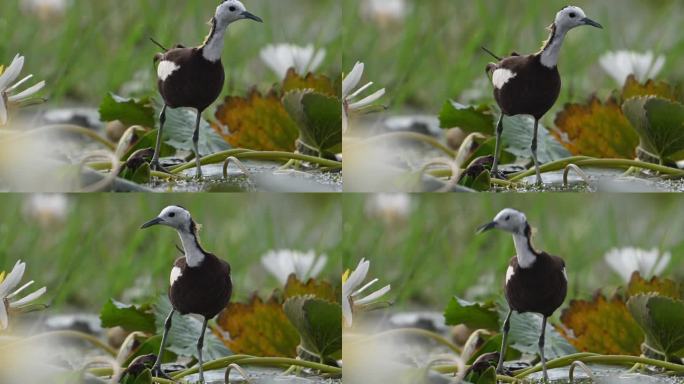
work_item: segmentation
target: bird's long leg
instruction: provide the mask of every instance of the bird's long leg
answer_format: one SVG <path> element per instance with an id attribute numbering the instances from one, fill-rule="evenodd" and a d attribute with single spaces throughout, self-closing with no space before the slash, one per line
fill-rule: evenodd
<path id="1" fill-rule="evenodd" d="M 513 310 L 509 308 L 509 311 L 503 325 L 503 334 L 501 350 L 499 360 L 497 366 L 497 370 L 496 368 L 497 373 L 503 374 L 503 370 L 504 366 L 503 365 L 506 353 L 506 348 L 508 333 L 510 329 L 510 320 Z"/>
<path id="2" fill-rule="evenodd" d="M 544 353 L 545 337 L 545 330 L 546 326 L 547 318 L 546 316 L 543 316 L 541 332 L 539 340 L 539 350 L 541 358 L 541 365 L 542 363 L 544 381 L 548 383 L 548 378 Z"/>
<path id="3" fill-rule="evenodd" d="M 531 151 L 534 162 L 537 180 L 538 185 L 544 184 L 541 177 L 540 169 L 537 156 L 537 144 L 538 128 L 539 120 L 535 118 L 533 138 L 531 147 Z"/>
<path id="4" fill-rule="evenodd" d="M 165 169 L 159 164 L 159 160 L 161 148 L 163 132 L 164 125 L 166 121 L 166 114 L 167 106 L 166 103 L 163 107 L 159 117 L 160 125 L 156 141 L 155 150 L 150 166 L 151 170 L 160 171 L 170 173 Z"/>
<path id="5" fill-rule="evenodd" d="M 202 178 L 201 160 L 201 156 L 199 152 L 199 137 L 200 129 L 201 115 L 202 111 L 197 110 L 197 116 L 195 129 L 193 135 L 193 146 L 195 154 L 196 165 L 197 175 L 198 178 Z"/>
<path id="6" fill-rule="evenodd" d="M 200 383 L 204 383 L 203 368 L 203 363 L 202 352 L 204 341 L 204 336 L 207 326 L 208 320 L 205 316 L 204 320 L 201 333 L 198 340 L 197 345 L 199 372 Z"/>
<path id="7" fill-rule="evenodd" d="M 496 142 L 495 147 L 494 160 L 492 168 L 492 177 L 498 177 L 498 165 L 500 156 L 501 148 L 501 138 L 503 131 L 503 120 L 504 114 L 502 113 L 498 122 L 496 132 Z"/>
<path id="8" fill-rule="evenodd" d="M 152 374 L 156 377 L 165 377 L 161 369 L 161 365 L 163 358 L 164 350 L 167 339 L 168 333 L 172 325 L 172 320 L 175 310 L 172 309 L 165 321 L 164 326 L 164 330 L 163 334 L 159 353 L 155 362 L 152 369 Z"/>

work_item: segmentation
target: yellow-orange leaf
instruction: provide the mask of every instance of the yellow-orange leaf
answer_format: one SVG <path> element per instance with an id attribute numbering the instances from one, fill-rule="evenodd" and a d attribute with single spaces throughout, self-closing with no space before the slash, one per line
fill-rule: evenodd
<path id="1" fill-rule="evenodd" d="M 281 302 L 274 296 L 265 302 L 255 295 L 248 303 L 231 303 L 220 315 L 217 322 L 222 331 L 215 334 L 235 353 L 261 356 L 284 357 L 297 357 L 296 349 L 300 341 L 299 334 L 284 313 Z"/>
<path id="2" fill-rule="evenodd" d="M 319 281 L 314 279 L 310 279 L 305 283 L 298 280 L 295 274 L 291 274 L 289 277 L 284 289 L 284 299 L 296 296 L 313 295 L 318 298 L 332 302 L 340 303 L 341 292 L 330 284 L 324 281 Z"/>
<path id="3" fill-rule="evenodd" d="M 580 300 L 572 300 L 569 307 L 562 311 L 561 320 L 564 326 L 559 329 L 562 335 L 574 346 L 579 350 L 604 354 L 614 354 L 639 355 L 641 351 L 640 346 L 644 339 L 643 332 L 628 310 L 624 301 L 621 296 L 615 295 L 611 300 L 600 294 L 596 294 L 592 301 Z"/>
<path id="4" fill-rule="evenodd" d="M 339 98 L 341 94 L 341 89 L 339 89 L 334 82 L 324 75 L 316 75 L 310 72 L 306 77 L 302 77 L 291 67 L 283 81 L 283 89 L 284 93 L 291 91 L 310 89 L 328 96 L 338 97 Z"/>
<path id="5" fill-rule="evenodd" d="M 611 98 L 605 104 L 594 95 L 587 104 L 567 104 L 564 109 L 556 117 L 555 124 L 557 128 L 553 133 L 556 138 L 574 155 L 579 155 L 603 158 L 634 158 L 636 149 L 639 143 L 639 138 L 626 117 L 624 116 L 620 107 L 615 100 Z"/>
<path id="6" fill-rule="evenodd" d="M 234 147 L 263 151 L 294 151 L 296 141 L 299 136 L 299 129 L 282 105 L 281 96 L 274 90 L 263 96 L 257 89 L 252 89 L 245 98 L 231 96 L 226 98 L 223 104 L 219 106 L 215 115 L 217 121 L 211 125 L 219 134 Z"/>
<path id="7" fill-rule="evenodd" d="M 623 102 L 633 97 L 648 96 L 658 96 L 673 101 L 677 101 L 677 91 L 667 83 L 662 81 L 648 80 L 645 84 L 641 84 L 635 77 L 634 75 L 630 75 L 625 83 L 622 92 L 622 98 Z"/>
<path id="8" fill-rule="evenodd" d="M 682 299 L 681 285 L 675 281 L 668 279 L 662 279 L 655 276 L 649 280 L 646 280 L 640 276 L 639 272 L 634 272 L 631 277 L 630 281 L 628 285 L 626 294 L 630 297 L 642 293 L 649 293 L 653 292 L 675 299 Z"/>

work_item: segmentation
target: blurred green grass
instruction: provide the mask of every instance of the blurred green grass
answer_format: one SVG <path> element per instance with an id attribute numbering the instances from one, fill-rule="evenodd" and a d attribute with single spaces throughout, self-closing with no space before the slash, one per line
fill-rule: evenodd
<path id="1" fill-rule="evenodd" d="M 198 46 L 209 32 L 208 22 L 213 15 L 218 1 L 174 0 L 73 0 L 65 16 L 44 22 L 35 16 L 21 11 L 20 0 L 4 0 L 0 6 L 0 35 L 5 39 L 0 46 L 0 63 L 8 63 L 17 52 L 26 56 L 25 73 L 34 73 L 37 79 L 45 79 L 48 83 L 46 93 L 55 104 L 70 102 L 96 106 L 107 91 L 117 91 L 138 73 L 150 90 L 156 89 L 156 78 L 152 60 L 159 49 L 148 40 L 152 36 L 167 47 L 180 43 L 189 46 Z M 341 8 L 335 0 L 248 0 L 246 5 L 249 10 L 263 18 L 265 23 L 239 22 L 229 28 L 223 59 L 228 76 L 226 94 L 243 93 L 254 85 L 265 87 L 279 80 L 260 60 L 259 51 L 265 46 L 272 43 L 312 44 L 327 49 L 328 54 L 321 68 L 323 73 L 339 74 L 341 57 L 341 37 L 340 32 Z"/>
<path id="2" fill-rule="evenodd" d="M 140 278 L 151 277 L 151 285 L 143 294 L 151 298 L 168 290 L 168 277 L 174 260 L 181 255 L 175 245 L 181 243 L 173 229 L 163 227 L 140 230 L 140 225 L 158 214 L 166 205 L 179 204 L 189 209 L 196 221 L 204 226 L 200 233 L 204 248 L 231 263 L 234 286 L 234 300 L 247 299 L 255 290 L 267 295 L 280 284 L 261 266 L 260 257 L 271 249 L 315 250 L 317 254 L 327 254 L 329 259 L 321 276 L 334 283 L 340 280 L 340 256 L 337 249 L 341 233 L 341 206 L 335 196 L 302 194 L 166 195 L 114 195 L 98 194 L 69 196 L 70 210 L 64 222 L 45 227 L 25 213 L 25 203 L 31 197 L 12 194 L 0 198 L 0 270 L 9 270 L 18 259 L 27 261 L 27 271 L 23 281 L 35 280 L 38 287 L 45 285 L 48 289 L 47 298 L 55 312 L 69 308 L 97 311 L 109 297 L 118 298 Z"/>
<path id="3" fill-rule="evenodd" d="M 343 39 L 344 43 L 343 70 L 348 72 L 356 61 L 363 61 L 366 65 L 365 79 L 387 88 L 388 95 L 384 99 L 394 113 L 402 111 L 416 111 L 437 114 L 445 101 L 450 98 L 457 99 L 463 92 L 475 88 L 475 94 L 482 94 L 482 101 L 493 102 L 491 86 L 487 81 L 484 68 L 493 59 L 480 50 L 480 46 L 486 46 L 501 56 L 514 51 L 525 53 L 536 52 L 548 35 L 545 28 L 552 23 L 557 11 L 569 3 L 563 0 L 540 1 L 534 0 L 501 1 L 497 0 L 407 0 L 410 6 L 405 20 L 394 25 L 376 23 L 360 16 L 360 5 L 366 0 L 343 0 Z M 627 49 L 643 52 L 650 50 L 667 57 L 667 63 L 659 77 L 677 82 L 684 80 L 684 69 L 681 65 L 684 54 L 684 35 L 680 32 L 684 21 L 684 2 L 676 0 L 644 1 L 638 0 L 603 1 L 577 0 L 573 4 L 583 7 L 589 17 L 602 23 L 606 29 L 579 28 L 569 34 L 564 45 L 559 66 L 563 76 L 564 86 L 557 108 L 569 101 L 583 101 L 596 91 L 603 96 L 618 85 L 602 71 L 598 61 L 604 52 Z M 555 115 L 553 111 L 546 116 L 551 122 Z"/>
<path id="4" fill-rule="evenodd" d="M 480 225 L 489 222 L 502 208 L 511 207 L 525 212 L 531 225 L 536 231 L 533 243 L 536 248 L 563 257 L 566 261 L 570 284 L 568 297 L 588 297 L 601 287 L 607 294 L 622 283 L 621 278 L 609 268 L 602 258 L 613 247 L 634 246 L 647 249 L 657 248 L 672 253 L 672 260 L 663 275 L 684 280 L 684 221 L 680 220 L 684 207 L 684 198 L 678 195 L 570 195 L 554 194 L 500 195 L 450 195 L 422 194 L 411 196 L 412 212 L 407 219 L 388 222 L 368 213 L 368 207 L 374 197 L 361 195 L 345 195 L 343 206 L 344 212 L 343 237 L 341 248 L 344 269 L 354 269 L 362 257 L 372 261 L 368 278 L 379 278 L 379 284 L 392 284 L 392 292 L 387 296 L 400 307 L 428 307 L 441 309 L 452 295 L 464 296 L 473 286 L 479 286 L 484 296 L 503 294 L 503 280 L 509 260 L 515 253 L 511 236 L 503 231 L 477 235 L 476 230 Z"/>

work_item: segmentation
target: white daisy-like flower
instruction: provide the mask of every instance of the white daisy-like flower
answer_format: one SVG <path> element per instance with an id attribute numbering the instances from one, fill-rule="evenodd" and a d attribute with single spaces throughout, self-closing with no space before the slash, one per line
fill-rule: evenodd
<path id="1" fill-rule="evenodd" d="M 21 0 L 21 6 L 23 11 L 36 16 L 43 20 L 48 20 L 55 17 L 62 16 L 65 14 L 68 5 L 68 0 Z"/>
<path id="2" fill-rule="evenodd" d="M 380 299 L 390 291 L 392 285 L 387 285 L 380 289 L 363 297 L 360 296 L 369 288 L 380 280 L 376 278 L 362 286 L 363 283 L 366 279 L 370 266 L 370 262 L 362 258 L 356 269 L 351 272 L 348 270 L 342 275 L 342 311 L 344 324 L 348 327 L 352 327 L 353 313 L 370 307 L 374 304 L 378 303 Z"/>
<path id="3" fill-rule="evenodd" d="M 373 21 L 381 25 L 385 25 L 403 21 L 405 16 L 407 13 L 407 5 L 406 0 L 366 0 L 361 3 L 361 12 L 364 17 Z"/>
<path id="4" fill-rule="evenodd" d="M 350 115 L 355 112 L 360 113 L 372 109 L 375 102 L 385 95 L 386 91 L 384 88 L 379 90 L 368 96 L 360 100 L 356 100 L 359 96 L 374 84 L 372 81 L 357 89 L 363 75 L 365 64 L 360 62 L 357 62 L 351 72 L 344 77 L 342 86 L 343 114 L 343 132 L 346 132 Z"/>
<path id="5" fill-rule="evenodd" d="M 5 276 L 5 272 L 0 273 L 0 330 L 4 330 L 8 328 L 9 324 L 9 314 L 15 312 L 21 313 L 30 310 L 34 302 L 42 296 L 46 291 L 46 287 L 43 287 L 34 292 L 19 299 L 17 296 L 35 282 L 31 281 L 16 289 L 22 279 L 26 268 L 25 262 L 17 261 L 11 272 Z"/>
<path id="6" fill-rule="evenodd" d="M 658 249 L 646 250 L 633 247 L 626 247 L 624 248 L 613 248 L 605 254 L 604 259 L 609 266 L 627 282 L 629 281 L 633 272 L 638 271 L 642 277 L 647 278 L 662 273 L 669 263 L 671 259 L 671 252 L 661 253 Z"/>
<path id="7" fill-rule="evenodd" d="M 261 258 L 261 262 L 264 268 L 269 272 L 283 285 L 285 285 L 290 275 L 294 273 L 299 280 L 304 282 L 311 278 L 315 278 L 322 271 L 326 264 L 328 259 L 326 255 L 317 255 L 312 249 L 308 252 L 303 252 L 292 250 L 283 249 L 279 250 L 273 250 L 268 252 Z"/>
<path id="8" fill-rule="evenodd" d="M 305 76 L 310 72 L 314 72 L 319 68 L 326 56 L 326 49 L 316 50 L 312 44 L 303 47 L 292 44 L 278 44 L 276 45 L 268 45 L 261 50 L 260 55 L 262 61 L 278 75 L 281 79 L 285 78 L 289 69 L 293 67 L 299 75 Z"/>
<path id="9" fill-rule="evenodd" d="M 26 217 L 37 222 L 44 227 L 48 227 L 64 221 L 68 213 L 69 207 L 69 201 L 67 196 L 63 194 L 33 194 L 26 198 L 24 205 L 24 213 Z"/>
<path id="10" fill-rule="evenodd" d="M 658 75 L 665 65 L 666 60 L 665 56 L 661 55 L 656 57 L 652 51 L 642 53 L 631 51 L 618 51 L 614 52 L 609 52 L 603 55 L 600 59 L 600 63 L 604 70 L 622 86 L 629 76 L 633 74 L 641 82 L 654 78 Z"/>
<path id="11" fill-rule="evenodd" d="M 32 97 L 37 93 L 46 85 L 44 80 L 35 85 L 28 88 L 16 94 L 18 87 L 22 85 L 33 77 L 33 75 L 29 75 L 15 83 L 15 81 L 21 73 L 24 63 L 24 57 L 17 54 L 7 69 L 3 71 L 3 67 L 0 67 L 0 126 L 6 125 L 8 120 L 8 111 L 9 107 L 18 106 L 20 107 L 34 103 L 39 100 Z"/>
<path id="12" fill-rule="evenodd" d="M 402 193 L 382 193 L 371 196 L 366 206 L 366 212 L 369 216 L 381 218 L 388 224 L 400 222 L 406 219 L 411 212 L 412 205 L 410 195 Z"/>

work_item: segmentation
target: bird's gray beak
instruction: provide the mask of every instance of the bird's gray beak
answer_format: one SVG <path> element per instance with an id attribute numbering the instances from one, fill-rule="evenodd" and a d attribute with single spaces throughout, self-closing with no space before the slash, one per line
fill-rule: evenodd
<path id="1" fill-rule="evenodd" d="M 263 23 L 263 20 L 259 17 L 247 11 L 246 11 L 241 14 L 241 16 L 245 19 L 250 19 L 258 22 Z"/>
<path id="2" fill-rule="evenodd" d="M 163 219 L 159 217 L 158 217 L 149 221 L 142 225 L 140 229 L 143 229 L 148 228 L 152 226 L 157 225 L 163 222 Z"/>
<path id="3" fill-rule="evenodd" d="M 477 233 L 480 234 L 496 228 L 496 222 L 490 222 L 478 228 Z"/>
<path id="4" fill-rule="evenodd" d="M 600 24 L 588 18 L 585 18 L 581 20 L 584 25 L 587 25 L 595 27 L 601 29 L 603 29 L 603 26 Z"/>

